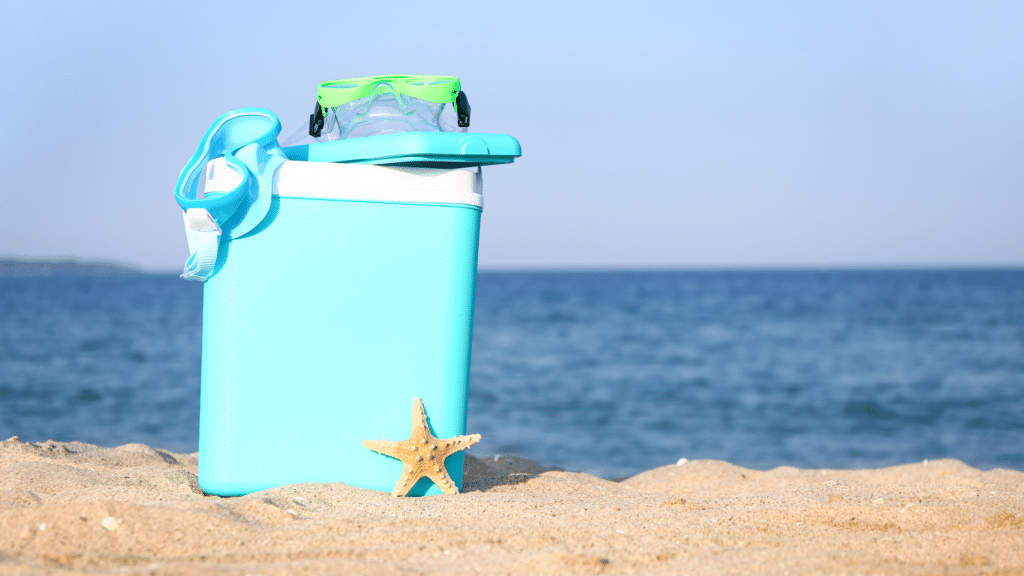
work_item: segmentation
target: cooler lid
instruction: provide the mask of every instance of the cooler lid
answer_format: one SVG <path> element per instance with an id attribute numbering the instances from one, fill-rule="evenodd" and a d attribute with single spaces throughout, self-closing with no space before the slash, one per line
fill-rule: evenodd
<path id="1" fill-rule="evenodd" d="M 521 145 L 512 135 L 499 134 L 450 132 L 403 132 L 398 133 L 315 143 L 282 148 L 288 159 L 304 161 L 387 165 L 440 168 L 454 168 L 511 163 L 517 157 L 521 156 Z"/>

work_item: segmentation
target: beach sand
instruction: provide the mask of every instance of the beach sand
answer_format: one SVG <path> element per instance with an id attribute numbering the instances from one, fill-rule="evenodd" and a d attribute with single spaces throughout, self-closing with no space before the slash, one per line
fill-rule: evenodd
<path id="1" fill-rule="evenodd" d="M 787 467 L 758 472 L 720 461 L 703 460 L 662 467 L 619 482 L 543 467 L 521 458 L 478 459 L 468 456 L 464 494 L 405 499 L 341 484 L 290 485 L 237 498 L 203 496 L 196 480 L 198 454 L 176 454 L 135 443 L 111 449 L 75 442 L 23 443 L 15 437 L 0 443 L 0 574 L 226 574 L 230 575 L 373 574 L 1024 574 L 1024 473 L 999 469 L 983 472 L 955 460 L 939 460 L 873 470 L 804 470 Z"/>

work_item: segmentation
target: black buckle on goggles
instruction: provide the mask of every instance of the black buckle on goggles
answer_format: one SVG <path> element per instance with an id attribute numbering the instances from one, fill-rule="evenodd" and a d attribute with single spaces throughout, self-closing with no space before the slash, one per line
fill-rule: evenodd
<path id="1" fill-rule="evenodd" d="M 317 101 L 314 113 L 310 115 L 309 124 L 309 135 L 315 137 L 320 137 L 325 121 L 322 108 Z"/>
<path id="2" fill-rule="evenodd" d="M 470 127 L 470 116 L 471 108 L 468 101 L 468 98 L 464 92 L 460 91 L 455 101 L 458 118 L 458 127 Z"/>

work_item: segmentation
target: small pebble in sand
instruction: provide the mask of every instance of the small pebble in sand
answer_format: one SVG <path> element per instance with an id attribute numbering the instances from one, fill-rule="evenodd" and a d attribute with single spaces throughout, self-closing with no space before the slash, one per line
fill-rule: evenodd
<path id="1" fill-rule="evenodd" d="M 884 499 L 882 498 L 878 498 L 873 501 L 873 504 L 879 505 L 884 503 Z"/>
<path id="2" fill-rule="evenodd" d="M 679 459 L 676 464 L 680 466 L 686 464 L 688 461 L 688 459 L 684 457 Z"/>
<path id="3" fill-rule="evenodd" d="M 108 530 L 112 531 L 116 531 L 118 527 L 118 521 L 114 518 L 108 516 L 101 521 L 101 525 Z"/>

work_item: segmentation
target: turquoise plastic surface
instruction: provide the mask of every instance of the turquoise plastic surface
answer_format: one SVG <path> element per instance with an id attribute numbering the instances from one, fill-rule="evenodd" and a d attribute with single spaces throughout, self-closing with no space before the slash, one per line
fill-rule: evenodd
<path id="1" fill-rule="evenodd" d="M 298 482 L 337 482 L 391 492 L 404 467 L 399 461 L 363 448 L 363 439 L 405 440 L 410 436 L 413 398 L 422 398 L 433 433 L 440 439 L 465 433 L 467 397 L 480 210 L 473 206 L 310 199 L 274 196 L 267 219 L 249 234 L 223 244 L 215 273 L 204 286 L 199 484 L 206 493 L 231 496 Z M 461 490 L 463 454 L 448 457 L 446 468 Z M 428 479 L 422 479 L 409 495 L 441 493 Z"/>
<path id="2" fill-rule="evenodd" d="M 340 140 L 283 148 L 289 160 L 393 165 L 444 168 L 450 168 L 511 163 L 522 154 L 519 142 L 511 135 L 499 134 L 447 132 L 405 132 Z"/>

